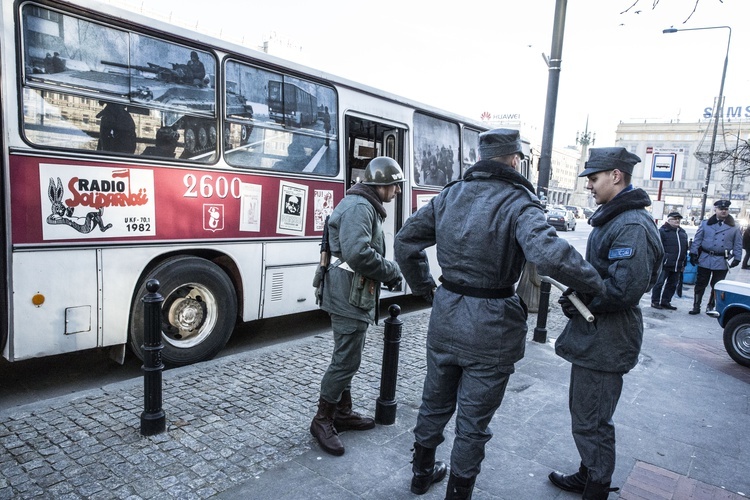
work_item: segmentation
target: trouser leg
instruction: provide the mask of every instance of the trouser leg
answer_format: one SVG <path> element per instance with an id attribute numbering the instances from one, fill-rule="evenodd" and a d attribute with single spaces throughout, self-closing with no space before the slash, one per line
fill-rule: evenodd
<path id="1" fill-rule="evenodd" d="M 321 397 L 327 401 L 335 404 L 339 402 L 342 392 L 350 386 L 352 379 L 360 367 L 362 352 L 364 347 L 368 325 L 366 322 L 331 314 L 334 340 L 334 349 L 329 366 L 321 381 Z"/>
<path id="2" fill-rule="evenodd" d="M 710 282 L 711 290 L 711 295 L 710 295 L 707 308 L 710 309 L 714 309 L 715 303 L 715 285 L 721 280 L 725 279 L 728 272 L 728 270 L 714 270 L 712 274 Z"/>
<path id="3" fill-rule="evenodd" d="M 666 277 L 663 291 L 660 302 L 662 304 L 669 304 L 671 301 L 676 291 L 679 276 L 679 272 L 671 271 L 666 271 Z"/>
<path id="4" fill-rule="evenodd" d="M 666 270 L 662 269 L 658 277 L 657 281 L 652 290 L 651 299 L 652 304 L 658 304 L 662 303 L 662 290 L 665 282 L 666 276 Z"/>
<path id="5" fill-rule="evenodd" d="M 622 390 L 622 374 L 587 369 L 572 364 L 569 395 L 569 404 L 571 415 L 573 437 L 580 455 L 582 464 L 588 469 L 588 476 L 591 481 L 598 483 L 610 483 L 615 467 L 615 427 L 612 419 Z"/>
<path id="6" fill-rule="evenodd" d="M 415 441 L 425 448 L 436 448 L 444 441 L 443 430 L 455 411 L 456 405 L 457 390 L 462 372 L 456 361 L 455 356 L 428 348 L 426 357 L 427 371 L 424 383 L 422 399 L 414 431 Z"/>
<path id="7" fill-rule="evenodd" d="M 464 371 L 458 389 L 455 438 L 451 455 L 451 473 L 460 478 L 472 478 L 479 474 L 485 454 L 485 446 L 492 436 L 492 432 L 489 427 L 490 421 L 503 400 L 510 374 L 501 371 L 498 366 L 475 363 L 464 366 Z"/>

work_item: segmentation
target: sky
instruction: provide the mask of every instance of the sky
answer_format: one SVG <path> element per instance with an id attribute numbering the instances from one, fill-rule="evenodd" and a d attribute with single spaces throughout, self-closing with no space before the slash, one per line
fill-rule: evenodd
<path id="1" fill-rule="evenodd" d="M 210 0 L 210 11 L 205 0 L 117 0 L 116 5 L 254 48 L 273 36 L 287 43 L 290 60 L 478 120 L 485 111 L 493 115 L 520 114 L 524 125 L 521 134 L 542 141 L 549 74 L 543 54 L 551 54 L 556 0 L 465 0 L 442 5 L 427 1 L 383 0 L 367 3 L 344 0 L 294 0 L 238 3 L 234 0 Z M 575 145 L 576 134 L 586 128 L 596 134 L 596 147 L 612 146 L 619 121 L 706 121 L 702 113 L 718 96 L 730 30 L 724 28 L 663 34 L 661 30 L 673 26 L 679 29 L 727 26 L 732 28 L 724 93 L 726 106 L 750 108 L 750 65 L 747 58 L 750 32 L 739 20 L 750 20 L 750 0 L 698 0 L 656 0 L 567 0 L 554 133 L 555 147 Z"/>

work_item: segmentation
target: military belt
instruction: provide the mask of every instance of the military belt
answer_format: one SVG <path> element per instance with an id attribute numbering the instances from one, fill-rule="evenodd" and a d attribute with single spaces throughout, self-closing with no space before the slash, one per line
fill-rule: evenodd
<path id="1" fill-rule="evenodd" d="M 442 276 L 440 276 L 439 280 L 444 288 L 454 293 L 477 298 L 509 298 L 516 294 L 513 286 L 500 288 L 481 288 L 458 284 L 448 281 Z"/>
<path id="2" fill-rule="evenodd" d="M 701 246 L 701 250 L 702 252 L 712 256 L 725 256 L 726 254 L 725 250 L 714 252 L 715 251 L 710 251 L 702 247 Z"/>

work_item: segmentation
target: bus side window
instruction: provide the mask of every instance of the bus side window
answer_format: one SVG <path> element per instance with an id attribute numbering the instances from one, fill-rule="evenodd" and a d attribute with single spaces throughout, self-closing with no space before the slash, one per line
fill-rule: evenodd
<path id="1" fill-rule="evenodd" d="M 228 61 L 225 70 L 227 90 L 225 116 L 227 123 L 225 145 L 225 159 L 230 165 L 243 168 L 254 168 L 335 176 L 339 168 L 338 154 L 337 97 L 333 88 L 319 83 L 282 74 L 236 61 Z"/>

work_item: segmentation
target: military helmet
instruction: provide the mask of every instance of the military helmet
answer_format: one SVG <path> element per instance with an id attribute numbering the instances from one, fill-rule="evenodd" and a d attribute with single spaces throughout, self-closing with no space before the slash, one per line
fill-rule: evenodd
<path id="1" fill-rule="evenodd" d="M 402 170 L 398 163 L 392 158 L 384 156 L 380 156 L 372 159 L 367 166 L 365 170 L 363 184 L 370 185 L 380 185 L 384 186 L 403 183 L 404 181 L 404 175 Z"/>

